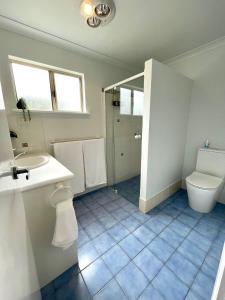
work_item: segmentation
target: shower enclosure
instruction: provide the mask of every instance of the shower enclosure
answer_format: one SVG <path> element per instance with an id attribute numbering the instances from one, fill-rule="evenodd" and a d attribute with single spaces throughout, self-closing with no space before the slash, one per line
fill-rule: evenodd
<path id="1" fill-rule="evenodd" d="M 140 186 L 141 151 L 142 127 L 142 118 L 144 98 L 143 85 L 143 77 L 117 85 L 109 89 L 105 92 L 106 114 L 106 147 L 107 157 L 108 183 L 119 195 L 124 197 L 134 204 L 138 206 L 139 202 Z"/>

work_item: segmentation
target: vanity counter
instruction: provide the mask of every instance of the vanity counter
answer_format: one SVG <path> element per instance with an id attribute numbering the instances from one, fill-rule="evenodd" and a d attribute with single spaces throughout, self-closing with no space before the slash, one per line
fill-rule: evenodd
<path id="1" fill-rule="evenodd" d="M 52 156 L 46 153 L 47 154 L 42 154 L 48 157 L 48 162 L 41 166 L 30 170 L 30 177 L 28 181 L 25 174 L 20 174 L 18 179 L 14 180 L 9 176 L 0 178 L 0 193 L 14 190 L 18 190 L 22 192 L 25 191 L 44 186 L 54 183 L 71 179 L 75 175 L 66 168 Z"/>

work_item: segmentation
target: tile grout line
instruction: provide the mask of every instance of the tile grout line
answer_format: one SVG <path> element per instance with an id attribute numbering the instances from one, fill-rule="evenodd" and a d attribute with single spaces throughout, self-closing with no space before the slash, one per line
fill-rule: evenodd
<path id="1" fill-rule="evenodd" d="M 105 229 L 104 233 L 108 231 L 109 229 L 118 224 L 120 224 L 126 228 L 129 232 L 129 234 L 124 237 L 124 238 L 117 242 L 117 240 L 113 247 L 117 245 L 124 251 L 119 244 L 119 243 L 129 235 L 134 233 L 137 229 L 146 224 L 149 220 L 147 220 L 143 222 L 136 219 L 134 215 L 135 211 L 130 213 L 129 211 L 127 212 L 131 214 L 129 216 L 125 218 L 120 220 L 116 220 L 119 222 L 111 227 L 106 229 L 104 225 L 103 223 L 103 225 Z M 144 247 L 141 251 L 137 253 L 137 254 L 132 260 L 129 256 L 129 261 L 117 274 L 123 270 L 130 262 L 133 262 L 135 265 L 142 273 L 145 277 L 146 279 L 146 276 L 142 271 L 133 261 L 138 254 L 142 251 L 149 246 L 150 243 L 160 235 L 162 231 L 163 231 L 175 220 L 180 221 L 183 225 L 183 222 L 179 220 L 177 220 L 179 216 L 183 213 L 190 217 L 194 219 L 193 217 L 189 215 L 182 208 L 182 210 L 174 208 L 180 212 L 177 216 L 174 217 L 162 210 L 167 206 L 171 204 L 172 203 L 168 203 L 162 208 L 160 208 L 160 212 L 153 216 L 149 215 L 150 216 L 150 220 L 155 218 L 161 211 L 172 218 L 171 222 L 166 225 L 158 234 L 153 231 L 156 236 L 146 245 L 143 244 L 141 240 L 140 240 L 136 237 L 141 243 Z M 160 260 L 163 264 L 162 268 L 160 270 L 163 268 L 171 257 L 178 249 L 183 242 L 190 234 L 193 230 L 198 234 L 207 239 L 206 237 L 199 232 L 194 229 L 195 226 L 203 219 L 203 215 L 202 215 L 194 226 L 187 226 L 187 224 L 184 224 L 185 226 L 190 227 L 190 231 L 189 232 L 186 236 L 182 237 L 183 238 L 182 240 L 169 257 L 165 262 L 162 262 L 160 258 Z M 128 217 L 133 216 L 140 224 L 141 225 L 131 231 L 125 226 L 121 223 L 123 220 L 128 218 Z M 150 281 L 147 279 L 149 283 L 139 296 L 143 293 L 146 288 L 151 284 L 155 277 Z M 198 270 L 196 274 L 197 277 L 197 275 L 201 269 L 205 260 L 204 258 L 204 260 L 200 267 L 198 267 Z M 99 258 L 101 257 L 104 262 L 104 260 L 102 257 L 105 253 L 109 251 L 109 249 L 101 254 Z M 211 244 L 209 249 L 206 254 L 205 258 L 208 254 L 212 246 L 212 242 L 210 241 Z M 99 205 L 105 209 L 103 204 L 101 204 L 95 199 Z M 120 206 L 116 209 L 123 208 L 127 205 L 121 205 L 123 206 L 118 205 Z M 184 283 L 189 289 L 188 288 L 188 293 L 192 285 L 188 286 Z M 90 240 L 92 241 L 96 238 L 103 233 L 102 233 L 95 237 Z M 121 197 L 118 197 L 114 199 L 110 199 L 113 201 L 118 199 Z M 173 231 L 172 227 L 171 229 L 172 231 L 180 236 L 179 233 Z M 116 280 L 116 276 L 112 274 L 113 276 L 110 282 L 114 277 Z M 110 211 L 105 210 L 112 216 Z M 221 230 L 220 230 L 217 235 L 214 239 L 215 240 Z M 189 259 L 185 257 L 185 258 L 193 264 Z M 169 268 L 175 275 L 177 278 L 177 275 Z M 91 210 L 86 206 L 89 211 Z M 160 271 L 155 275 L 157 276 Z M 106 204 L 111 201 L 109 201 L 104 204 Z M 102 224 L 101 221 L 97 220 L 98 221 Z M 162 238 L 166 243 L 168 241 L 166 241 Z M 146 227 L 151 231 L 150 228 Z M 104 287 L 99 290 L 102 290 L 105 286 Z M 109 269 L 110 273 L 112 272 Z M 134 204 L 131 203 L 133 206 Z M 82 204 L 85 205 L 85 203 Z M 181 253 L 180 254 L 183 256 Z"/>

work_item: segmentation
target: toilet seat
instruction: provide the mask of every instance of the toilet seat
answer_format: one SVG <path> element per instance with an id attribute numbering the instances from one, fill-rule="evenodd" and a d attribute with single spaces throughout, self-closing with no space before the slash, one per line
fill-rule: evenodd
<path id="1" fill-rule="evenodd" d="M 212 189 L 217 189 L 223 181 L 223 179 L 221 178 L 205 174 L 198 172 L 194 171 L 191 175 L 186 178 L 186 182 L 198 188 L 207 190 Z"/>

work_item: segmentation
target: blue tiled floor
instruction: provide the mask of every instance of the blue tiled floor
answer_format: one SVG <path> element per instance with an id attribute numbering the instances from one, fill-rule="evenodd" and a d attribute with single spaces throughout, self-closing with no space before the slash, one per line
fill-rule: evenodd
<path id="1" fill-rule="evenodd" d="M 209 214 L 201 214 L 194 211 L 188 206 L 187 193 L 182 189 L 145 215 L 138 211 L 137 207 L 119 194 L 115 194 L 109 187 L 101 190 L 79 198 L 75 200 L 75 207 L 79 228 L 78 252 L 79 266 L 70 269 L 57 278 L 42 290 L 43 300 L 85 300 L 92 299 L 97 300 L 154 299 L 159 300 L 163 299 L 174 300 L 210 300 L 225 236 L 225 205 L 217 204 L 214 210 Z"/>
<path id="2" fill-rule="evenodd" d="M 119 183 L 114 186 L 118 193 L 120 195 L 132 203 L 136 206 L 140 205 L 139 204 L 140 186 L 140 176 L 136 176 L 132 178 L 125 181 L 123 181 Z"/>

